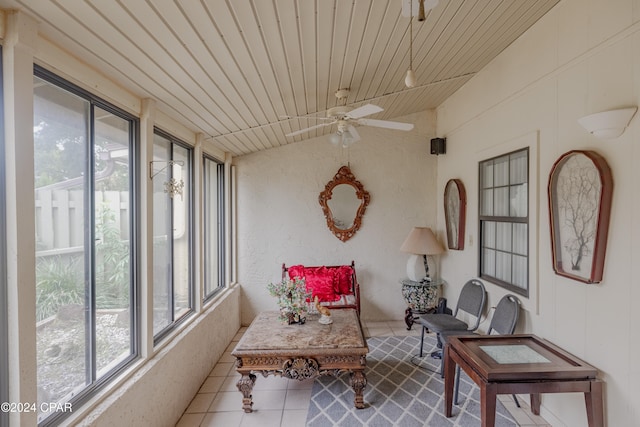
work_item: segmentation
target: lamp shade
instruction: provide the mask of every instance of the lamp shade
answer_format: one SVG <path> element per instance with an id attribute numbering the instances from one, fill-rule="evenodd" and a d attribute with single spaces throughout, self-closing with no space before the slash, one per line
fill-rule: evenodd
<path id="1" fill-rule="evenodd" d="M 414 227 L 400 248 L 401 251 L 414 254 L 425 255 L 436 255 L 444 252 L 444 248 L 437 239 L 432 230 L 427 227 Z"/>

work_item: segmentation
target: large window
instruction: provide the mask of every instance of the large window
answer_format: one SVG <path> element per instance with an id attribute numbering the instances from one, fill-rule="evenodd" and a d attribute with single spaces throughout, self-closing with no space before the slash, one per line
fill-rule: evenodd
<path id="1" fill-rule="evenodd" d="M 481 277 L 522 295 L 528 296 L 529 286 L 528 251 L 529 245 L 528 234 L 528 203 L 529 149 L 524 149 L 483 161 L 479 165 L 480 192 L 479 196 L 480 260 L 479 265 Z"/>
<path id="2" fill-rule="evenodd" d="M 192 245 L 191 228 L 191 200 L 192 150 L 171 136 L 157 130 L 154 134 L 153 153 L 153 161 L 151 171 L 153 186 L 153 295 L 154 299 L 153 330 L 156 342 L 168 333 L 174 325 L 193 311 Z"/>
<path id="3" fill-rule="evenodd" d="M 135 118 L 123 112 L 43 70 L 36 67 L 34 81 L 34 169 L 35 173 L 37 364 L 38 403 L 67 402 L 80 402 L 137 356 L 137 340 L 135 315 L 134 232 L 133 185 L 135 181 L 134 142 L 138 131 Z M 50 423 L 66 412 L 39 412 L 39 420 Z"/>
<path id="4" fill-rule="evenodd" d="M 204 270 L 205 274 L 204 287 L 204 300 L 208 299 L 218 290 L 223 288 L 225 284 L 225 262 L 224 253 L 225 245 L 224 186 L 224 164 L 205 156 L 203 161 L 204 175 L 204 240 L 205 252 L 204 257 L 205 261 Z"/>

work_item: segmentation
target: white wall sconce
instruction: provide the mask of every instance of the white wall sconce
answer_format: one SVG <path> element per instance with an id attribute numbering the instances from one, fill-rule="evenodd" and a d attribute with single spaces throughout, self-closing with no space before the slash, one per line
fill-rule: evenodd
<path id="1" fill-rule="evenodd" d="M 578 119 L 578 123 L 594 136 L 600 139 L 613 139 L 622 135 L 638 108 L 636 107 L 625 108 L 601 112 L 589 115 Z"/>

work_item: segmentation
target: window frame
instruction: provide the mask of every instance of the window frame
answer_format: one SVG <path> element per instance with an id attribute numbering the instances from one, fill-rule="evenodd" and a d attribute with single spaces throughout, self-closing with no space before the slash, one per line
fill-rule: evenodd
<path id="1" fill-rule="evenodd" d="M 90 271 L 84 273 L 91 275 L 92 288 L 88 297 L 91 303 L 87 316 L 93 316 L 92 322 L 87 326 L 90 351 L 91 366 L 84 367 L 89 373 L 91 381 L 66 401 L 74 405 L 83 405 L 140 358 L 140 293 L 139 266 L 140 262 L 139 245 L 140 212 L 138 200 L 138 185 L 140 181 L 139 156 L 140 125 L 137 117 L 117 107 L 48 70 L 36 64 L 32 75 L 87 101 L 91 107 L 88 128 L 90 141 L 87 142 L 90 148 L 95 147 L 95 109 L 99 108 L 128 121 L 130 125 L 129 140 L 129 156 L 128 163 L 130 171 L 129 188 L 129 224 L 130 252 L 129 256 L 130 304 L 132 308 L 130 312 L 130 354 L 98 377 L 95 347 L 96 347 L 95 318 L 96 308 L 95 293 L 95 246 L 90 246 L 88 255 L 90 259 Z M 89 200 L 84 203 L 90 205 L 88 220 L 92 230 L 84 236 L 86 241 L 94 242 L 96 221 L 93 175 L 86 180 L 93 182 L 88 190 L 90 194 Z M 69 416 L 70 412 L 58 411 L 39 420 L 38 426 L 56 425 Z M 91 175 L 94 171 L 92 164 L 95 152 L 88 155 Z"/>
<path id="2" fill-rule="evenodd" d="M 9 383 L 8 322 L 7 266 L 6 233 L 6 168 L 4 126 L 4 93 L 3 89 L 4 85 L 3 71 L 2 47 L 0 44 L 0 127 L 3 131 L 0 134 L 0 207 L 0 233 L 2 237 L 0 241 L 0 280 L 0 391 L 0 403 L 9 401 Z M 4 411 L 0 411 L 0 427 L 9 427 L 9 413 Z"/>
<path id="3" fill-rule="evenodd" d="M 174 241 L 170 238 L 171 267 L 171 294 L 169 297 L 170 304 L 173 309 L 170 323 L 165 326 L 156 333 L 153 334 L 153 345 L 157 346 L 175 330 L 180 325 L 192 316 L 195 312 L 195 252 L 194 245 L 195 241 L 194 236 L 194 181 L 194 148 L 190 145 L 158 127 L 154 126 L 154 136 L 157 135 L 168 140 L 172 147 L 176 145 L 186 150 L 188 155 L 189 167 L 189 171 L 186 177 L 189 181 L 187 188 L 189 200 L 187 207 L 186 220 L 187 220 L 186 229 L 188 236 L 188 293 L 189 309 L 183 313 L 180 317 L 175 318 L 175 289 L 173 277 L 174 247 Z M 174 219 L 172 208 L 171 213 L 171 227 L 173 229 Z M 158 282 L 154 279 L 153 287 Z M 171 159 L 173 159 L 173 147 Z M 151 322 L 155 321 L 152 317 Z"/>
<path id="4" fill-rule="evenodd" d="M 228 233 L 229 239 L 228 250 L 225 252 L 228 254 L 228 258 L 226 266 L 230 269 L 228 276 L 230 283 L 235 283 L 237 280 L 237 256 L 236 252 L 237 242 L 237 223 L 235 219 L 236 217 L 236 195 L 237 191 L 236 166 L 231 164 L 229 168 L 228 178 L 229 176 L 228 195 L 228 208 L 227 210 L 229 215 L 228 224 Z"/>
<path id="5" fill-rule="evenodd" d="M 478 164 L 478 231 L 479 235 L 478 256 L 478 276 L 487 281 L 493 283 L 510 291 L 528 298 L 530 294 L 531 285 L 530 270 L 530 258 L 531 250 L 530 246 L 531 226 L 530 196 L 531 186 L 531 152 L 530 147 L 526 146 L 482 160 Z M 483 225 L 488 222 L 508 224 L 524 224 L 527 226 L 526 237 L 526 241 L 519 246 L 526 248 L 526 270 L 525 274 L 526 280 L 526 288 L 519 286 L 489 274 L 484 271 L 485 260 L 484 256 L 485 242 L 485 229 Z M 489 187 L 483 187 L 483 166 L 489 162 L 494 162 L 499 159 L 503 158 L 507 158 L 509 163 L 508 176 L 508 182 L 500 187 L 509 187 L 513 185 L 511 175 L 511 157 L 519 153 L 526 153 L 526 180 L 527 190 L 526 205 L 527 211 L 526 216 L 496 215 L 483 215 L 483 202 L 482 191 L 489 188 L 494 189 L 499 187 L 493 184 Z M 503 250 L 499 251 L 512 255 L 524 256 L 512 250 L 514 246 L 513 242 L 514 237 L 512 232 L 511 241 L 511 248 L 509 251 Z M 511 273 L 513 278 L 513 268 L 511 268 Z M 513 260 L 511 264 L 513 267 Z"/>
<path id="6" fill-rule="evenodd" d="M 225 202 L 226 198 L 226 164 L 205 153 L 203 155 L 203 216 L 206 220 L 209 217 L 208 210 L 212 205 L 212 201 L 207 197 L 210 195 L 208 185 L 210 181 L 206 175 L 208 170 L 207 165 L 207 161 L 216 165 L 216 182 L 217 198 L 216 196 L 217 240 L 216 244 L 217 252 L 217 264 L 218 268 L 216 273 L 217 285 L 210 287 L 208 292 L 207 281 L 209 277 L 208 271 L 209 261 L 208 245 L 209 231 L 211 226 L 207 220 L 203 221 L 204 249 L 203 247 L 204 271 L 204 279 L 203 302 L 205 303 L 212 299 L 219 292 L 226 287 L 226 206 Z"/>

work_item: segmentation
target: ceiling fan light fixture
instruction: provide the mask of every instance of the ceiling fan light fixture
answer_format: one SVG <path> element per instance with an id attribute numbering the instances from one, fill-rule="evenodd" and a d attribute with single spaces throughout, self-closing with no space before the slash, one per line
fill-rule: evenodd
<path id="1" fill-rule="evenodd" d="M 359 134 L 353 124 L 405 131 L 409 131 L 413 128 L 413 124 L 384 120 L 366 118 L 369 116 L 384 111 L 382 107 L 372 104 L 366 104 L 356 107 L 345 105 L 340 105 L 326 109 L 326 117 L 321 117 L 299 116 L 300 119 L 312 119 L 324 121 L 321 123 L 290 132 L 284 135 L 290 137 L 308 133 L 312 130 L 328 126 L 337 125 L 337 133 L 329 135 L 329 139 L 333 144 L 337 145 L 343 142 L 342 134 L 347 130 L 351 136 L 351 142 L 356 142 L 361 139 Z M 336 97 L 340 102 L 346 100 L 348 93 L 348 89 L 341 89 L 336 92 Z"/>
<path id="2" fill-rule="evenodd" d="M 329 138 L 330 142 L 334 145 L 336 146 L 341 143 L 342 137 L 340 133 L 332 133 Z"/>
<path id="3" fill-rule="evenodd" d="M 335 146 L 341 146 L 342 148 L 346 148 L 352 145 L 357 139 L 347 130 L 345 131 L 339 131 L 330 135 L 328 140 Z"/>
<path id="4" fill-rule="evenodd" d="M 345 148 L 349 147 L 355 140 L 351 133 L 347 130 L 342 135 L 342 146 Z"/>
<path id="5" fill-rule="evenodd" d="M 354 141 L 350 139 L 344 139 L 342 145 L 343 148 L 348 148 L 356 141 Z"/>

